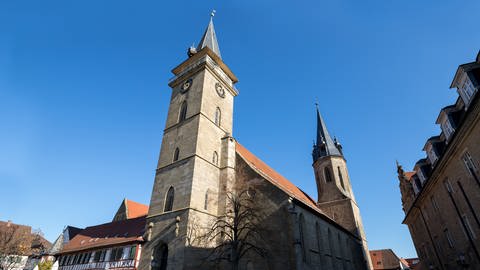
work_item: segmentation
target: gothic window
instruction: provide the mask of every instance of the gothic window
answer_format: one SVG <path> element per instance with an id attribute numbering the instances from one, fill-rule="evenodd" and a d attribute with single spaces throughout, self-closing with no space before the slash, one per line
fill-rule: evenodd
<path id="1" fill-rule="evenodd" d="M 331 173 L 328 167 L 325 167 L 324 170 L 325 178 L 326 182 L 332 182 L 332 178 Z"/>
<path id="2" fill-rule="evenodd" d="M 334 245 L 332 235 L 330 228 L 328 228 L 328 238 L 329 248 L 330 254 L 332 258 L 332 262 L 333 262 L 334 254 Z"/>
<path id="3" fill-rule="evenodd" d="M 178 161 L 179 157 L 179 148 L 177 147 L 174 152 L 173 161 L 174 162 Z"/>
<path id="4" fill-rule="evenodd" d="M 338 165 L 337 170 L 338 168 L 338 173 L 341 185 L 343 189 L 344 190 L 345 190 L 345 186 L 342 173 L 340 168 Z"/>
<path id="5" fill-rule="evenodd" d="M 174 188 L 172 187 L 170 187 L 168 191 L 166 196 L 165 203 L 164 212 L 171 211 L 172 211 L 174 199 Z"/>
<path id="6" fill-rule="evenodd" d="M 152 262 L 151 263 L 151 269 L 154 270 L 166 270 L 167 268 L 168 254 L 168 247 L 166 244 L 162 244 L 155 248 Z"/>
<path id="7" fill-rule="evenodd" d="M 214 119 L 215 125 L 220 126 L 221 122 L 221 111 L 219 107 L 217 107 L 215 113 L 215 117 Z"/>
<path id="8" fill-rule="evenodd" d="M 183 102 L 181 105 L 179 116 L 179 122 L 181 122 L 185 120 L 186 119 L 187 109 L 187 103 L 188 102 L 184 101 Z"/>
<path id="9" fill-rule="evenodd" d="M 212 160 L 213 164 L 218 165 L 218 154 L 215 150 L 213 153 L 213 157 Z"/>
<path id="10" fill-rule="evenodd" d="M 321 228 L 317 221 L 315 224 L 316 232 L 317 244 L 318 252 L 320 260 L 320 264 L 323 264 L 323 242 Z"/>
<path id="11" fill-rule="evenodd" d="M 305 223 L 303 214 L 300 214 L 299 221 L 299 225 L 300 241 L 301 245 L 302 257 L 303 261 L 306 262 L 306 249 L 304 235 Z"/>
<path id="12" fill-rule="evenodd" d="M 207 191 L 205 193 L 204 209 L 204 210 L 208 210 L 208 203 L 209 197 L 208 199 L 209 192 L 208 188 Z"/>

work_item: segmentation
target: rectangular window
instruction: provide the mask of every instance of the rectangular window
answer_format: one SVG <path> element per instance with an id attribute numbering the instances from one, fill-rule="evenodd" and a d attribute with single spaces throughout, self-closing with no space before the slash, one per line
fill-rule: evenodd
<path id="1" fill-rule="evenodd" d="M 450 248 L 454 248 L 454 242 L 452 237 L 448 229 L 446 229 L 448 228 L 444 229 L 444 233 L 445 237 L 447 240 L 447 242 Z"/>
<path id="2" fill-rule="evenodd" d="M 447 115 L 445 118 L 445 119 L 441 124 L 441 128 L 444 133 L 445 133 L 447 140 L 449 139 L 452 134 L 453 134 L 454 130 Z"/>
<path id="3" fill-rule="evenodd" d="M 437 203 L 434 197 L 435 196 L 431 196 L 431 199 L 432 205 L 434 209 L 438 214 L 439 212 L 440 211 Z"/>
<path id="4" fill-rule="evenodd" d="M 83 262 L 84 264 L 89 263 L 91 255 L 90 251 L 89 253 L 87 253 L 85 254 Z"/>
<path id="5" fill-rule="evenodd" d="M 437 161 L 438 158 L 434 150 L 433 145 L 430 145 L 427 150 L 427 154 L 432 165 L 433 164 Z"/>
<path id="6" fill-rule="evenodd" d="M 419 178 L 422 185 L 423 185 L 426 180 L 426 178 L 424 174 L 422 169 L 420 167 L 417 172 L 417 174 Z"/>
<path id="7" fill-rule="evenodd" d="M 470 174 L 474 173 L 477 168 L 477 166 L 474 161 L 469 152 L 465 152 L 462 157 L 462 159 L 466 168 L 469 172 Z"/>
<path id="8" fill-rule="evenodd" d="M 462 89 L 464 92 L 467 99 L 467 103 L 470 103 L 470 101 L 475 92 L 475 89 L 471 81 L 467 75 L 467 79 L 466 77 L 463 85 L 462 88 Z"/>
<path id="9" fill-rule="evenodd" d="M 102 251 L 101 250 L 97 250 L 94 254 L 93 262 L 99 262 L 100 260 L 100 256 Z"/>
<path id="10" fill-rule="evenodd" d="M 128 259 L 135 259 L 136 251 L 136 246 L 132 246 L 130 249 L 129 255 Z"/>
<path id="11" fill-rule="evenodd" d="M 467 233 L 474 239 L 476 239 L 476 236 L 474 232 L 473 231 L 467 216 L 465 215 L 463 215 L 462 218 L 464 222 L 468 232 Z"/>
<path id="12" fill-rule="evenodd" d="M 101 250 L 100 254 L 100 258 L 99 261 L 101 262 L 105 261 L 106 254 L 107 250 Z"/>
<path id="13" fill-rule="evenodd" d="M 116 248 L 112 249 L 112 250 L 110 258 L 110 261 L 117 261 L 121 259 L 123 252 L 123 248 Z"/>
<path id="14" fill-rule="evenodd" d="M 444 182 L 444 184 L 448 193 L 453 193 L 453 189 L 448 179 L 447 178 Z"/>

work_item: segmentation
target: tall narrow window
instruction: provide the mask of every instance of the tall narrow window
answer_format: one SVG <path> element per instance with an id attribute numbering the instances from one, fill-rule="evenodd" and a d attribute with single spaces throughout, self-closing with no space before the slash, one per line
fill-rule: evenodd
<path id="1" fill-rule="evenodd" d="M 342 173 L 340 168 L 338 165 L 337 170 L 338 168 L 338 173 L 341 185 L 344 190 L 345 190 L 345 186 Z"/>
<path id="2" fill-rule="evenodd" d="M 213 164 L 218 165 L 218 153 L 215 151 L 214 150 L 212 160 Z"/>
<path id="3" fill-rule="evenodd" d="M 301 246 L 302 254 L 302 258 L 305 263 L 306 261 L 306 249 L 304 235 L 304 225 L 305 227 L 304 221 L 305 223 L 303 214 L 300 214 L 299 221 L 299 229 Z"/>
<path id="4" fill-rule="evenodd" d="M 174 152 L 173 161 L 173 162 L 178 161 L 179 157 L 179 148 L 176 148 Z"/>
<path id="5" fill-rule="evenodd" d="M 453 248 L 454 246 L 454 242 L 452 237 L 448 229 L 446 229 L 448 228 L 444 229 L 445 238 L 447 239 L 448 244 L 450 248 Z"/>
<path id="6" fill-rule="evenodd" d="M 444 182 L 445 187 L 448 193 L 453 193 L 453 189 L 451 185 L 451 184 L 447 178 Z"/>
<path id="7" fill-rule="evenodd" d="M 476 239 L 476 236 L 470 224 L 468 217 L 464 214 L 462 217 L 463 220 L 465 224 L 466 229 L 467 227 L 467 233 L 472 237 L 470 238 Z"/>
<path id="8" fill-rule="evenodd" d="M 221 111 L 219 107 L 217 107 L 215 113 L 215 117 L 214 119 L 215 125 L 220 126 L 221 124 Z"/>
<path id="9" fill-rule="evenodd" d="M 185 120 L 186 119 L 187 109 L 187 102 L 185 101 L 184 100 L 182 104 L 181 104 L 179 116 L 179 122 L 181 122 Z"/>
<path id="10" fill-rule="evenodd" d="M 208 210 L 208 206 L 209 196 L 208 197 L 209 193 L 209 191 L 207 188 L 207 191 L 205 193 L 204 210 Z"/>
<path id="11" fill-rule="evenodd" d="M 325 178 L 326 182 L 332 182 L 332 178 L 331 173 L 328 167 L 325 167 L 324 170 Z"/>
<path id="12" fill-rule="evenodd" d="M 323 250 L 322 243 L 321 229 L 318 223 L 318 222 L 315 223 L 316 235 L 317 245 L 318 253 L 320 257 L 320 263 L 322 263 Z"/>
<path id="13" fill-rule="evenodd" d="M 172 211 L 173 207 L 174 197 L 174 188 L 172 187 L 170 187 L 168 191 L 166 196 L 165 203 L 164 212 L 171 211 Z"/>

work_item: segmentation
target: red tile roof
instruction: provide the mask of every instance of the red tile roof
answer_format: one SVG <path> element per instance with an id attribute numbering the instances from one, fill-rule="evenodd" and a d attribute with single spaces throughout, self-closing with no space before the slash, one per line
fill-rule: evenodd
<path id="1" fill-rule="evenodd" d="M 124 244 L 143 241 L 143 235 L 146 224 L 146 216 L 124 220 L 116 221 L 99 225 L 87 227 L 76 235 L 73 239 L 64 246 L 60 253 L 68 253 L 76 251 L 91 249 L 107 246 L 111 246 L 120 244 Z"/>
<path id="2" fill-rule="evenodd" d="M 292 183 L 287 179 L 274 170 L 261 160 L 249 151 L 243 146 L 237 142 L 236 145 L 236 150 L 237 154 L 241 156 L 253 169 L 259 173 L 269 181 L 292 197 L 311 207 L 314 210 L 323 214 L 324 214 L 317 206 L 314 200 L 304 192 Z"/>
<path id="3" fill-rule="evenodd" d="M 138 218 L 136 217 L 146 216 L 148 213 L 149 206 L 136 202 L 135 202 L 131 200 L 125 199 L 127 215 L 127 219 Z"/>
<path id="4" fill-rule="evenodd" d="M 416 172 L 414 171 L 412 172 L 405 172 L 405 176 L 408 181 L 410 181 L 413 176 L 413 174 L 414 176 Z"/>

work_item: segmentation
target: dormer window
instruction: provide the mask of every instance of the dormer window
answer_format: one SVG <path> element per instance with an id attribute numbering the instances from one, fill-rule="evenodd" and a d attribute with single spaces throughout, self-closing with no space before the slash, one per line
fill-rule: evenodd
<path id="1" fill-rule="evenodd" d="M 414 176 L 412 185 L 413 187 L 413 189 L 416 196 L 420 191 L 421 189 L 421 183 L 418 177 Z"/>
<path id="2" fill-rule="evenodd" d="M 451 136 L 455 130 L 453 128 L 448 116 L 446 116 L 441 124 L 441 128 L 445 135 L 447 140 L 449 140 Z"/>
<path id="3" fill-rule="evenodd" d="M 431 164 L 433 165 L 438 159 L 438 157 L 435 150 L 434 149 L 433 145 L 431 143 L 427 148 L 427 155 L 429 159 Z"/>
<path id="4" fill-rule="evenodd" d="M 426 178 L 422 169 L 420 167 L 417 172 L 418 177 L 422 185 L 426 180 Z"/>
<path id="5" fill-rule="evenodd" d="M 476 91 L 476 90 L 472 82 L 467 74 L 465 72 L 463 83 L 460 88 L 458 88 L 459 93 L 463 100 L 467 108 L 471 101 L 471 100 L 474 95 Z"/>

